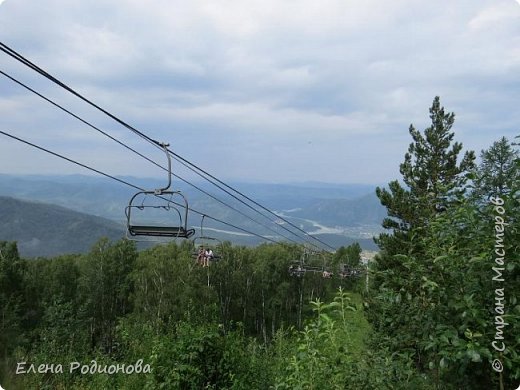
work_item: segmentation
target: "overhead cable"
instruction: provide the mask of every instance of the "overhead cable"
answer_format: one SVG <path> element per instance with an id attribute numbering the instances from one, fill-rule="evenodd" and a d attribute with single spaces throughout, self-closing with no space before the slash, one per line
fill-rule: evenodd
<path id="1" fill-rule="evenodd" d="M 126 128 L 139 136 L 156 147 L 161 148 L 160 143 L 96 104 L 42 69 L 0 41 L 0 50 L 32 69 L 90 105 L 100 111 Z M 282 216 L 275 213 L 259 203 L 215 177 L 196 165 L 179 155 L 168 149 L 171 155 L 182 161 L 197 170 L 202 172 L 201 176 L 214 185 L 218 187 L 222 190 L 223 189 L 208 178 L 208 177 L 216 181 L 232 191 L 238 194 L 263 210 L 274 216 L 279 220 L 281 220 L 310 238 L 335 251 L 333 247 L 316 237 L 305 231 Z M 295 235 L 295 233 L 282 225 L 278 225 L 282 228 Z M 265 217 L 265 215 L 250 205 L 247 206 L 251 208 Z M 239 200 L 243 203 L 247 205 L 245 201 Z M 308 244 L 315 246 L 312 242 Z M 277 223 L 271 219 L 272 223 Z M 209 176 L 205 177 L 202 174 Z"/>
<path id="2" fill-rule="evenodd" d="M 111 179 L 140 191 L 144 191 L 146 190 L 129 182 L 82 163 L 53 151 L 21 138 L 4 131 L 0 130 L 0 134 L 30 146 L 79 166 Z M 262 239 L 269 242 L 278 243 L 278 241 L 262 235 L 258 234 L 211 216 L 206 213 L 188 207 L 188 210 L 201 216 L 205 215 L 206 217 L 222 224 L 233 228 Z M 185 207 L 184 205 L 168 200 L 172 203 L 180 207 Z"/>
<path id="3" fill-rule="evenodd" d="M 1 74 L 15 83 L 19 85 L 43 99 L 57 108 L 63 111 L 98 132 L 105 136 L 144 159 L 167 172 L 169 172 L 168 169 L 139 152 L 101 129 L 72 112 L 56 102 L 40 93 L 34 89 L 3 71 L 0 69 L 0 74 Z M 225 202 L 203 189 L 180 176 L 171 172 L 171 175 L 196 189 L 212 199 L 218 202 L 272 232 L 283 237 L 289 241 L 296 243 L 297 242 L 266 225 L 258 221 L 241 211 Z"/>

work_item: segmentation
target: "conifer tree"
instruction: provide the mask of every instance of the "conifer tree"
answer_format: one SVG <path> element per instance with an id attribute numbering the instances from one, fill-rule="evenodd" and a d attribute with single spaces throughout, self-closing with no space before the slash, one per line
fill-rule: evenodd
<path id="1" fill-rule="evenodd" d="M 404 161 L 400 166 L 404 187 L 399 181 L 395 180 L 389 183 L 388 189 L 377 187 L 376 193 L 382 204 L 387 208 L 388 216 L 382 224 L 385 229 L 392 229 L 392 234 L 386 233 L 381 234 L 376 240 L 381 249 L 389 254 L 408 253 L 411 249 L 408 244 L 413 230 L 415 234 L 420 234 L 421 228 L 427 226 L 432 217 L 446 209 L 459 193 L 463 192 L 470 172 L 474 167 L 475 154 L 471 151 L 466 152 L 459 163 L 458 158 L 462 148 L 462 144 L 458 142 L 453 142 L 454 136 L 452 129 L 455 117 L 454 113 L 446 113 L 440 102 L 439 97 L 435 97 L 430 110 L 431 125 L 422 133 L 410 124 L 409 132 L 413 140 L 408 149 Z"/>
<path id="2" fill-rule="evenodd" d="M 514 145 L 508 141 L 506 137 L 502 137 L 499 141 L 494 142 L 493 145 L 486 150 L 482 150 L 480 157 L 482 161 L 476 171 L 473 195 L 485 202 L 487 197 L 492 195 L 497 196 L 503 196 L 509 194 L 514 184 L 520 181 L 520 170 L 515 162 L 520 158 L 520 152 L 514 149 Z"/>
<path id="3" fill-rule="evenodd" d="M 474 152 L 467 152 L 459 159 L 463 144 L 454 141 L 454 133 L 452 129 L 455 117 L 454 113 L 447 113 L 440 103 L 439 97 L 435 97 L 430 111 L 431 125 L 421 132 L 411 125 L 409 130 L 412 140 L 400 168 L 402 181 L 395 180 L 389 183 L 388 188 L 377 188 L 376 193 L 382 205 L 386 207 L 388 216 L 383 220 L 383 227 L 392 231 L 383 233 L 375 240 L 381 250 L 373 263 L 374 276 L 372 280 L 373 293 L 369 303 L 369 312 L 374 328 L 387 338 L 391 350 L 402 350 L 412 359 L 419 369 L 423 369 L 426 355 L 421 345 L 434 323 L 435 314 L 428 309 L 433 302 L 426 289 L 439 287 L 438 280 L 430 280 L 434 268 L 429 239 L 433 227 L 438 225 L 438 220 L 450 214 L 461 200 L 474 167 Z"/>

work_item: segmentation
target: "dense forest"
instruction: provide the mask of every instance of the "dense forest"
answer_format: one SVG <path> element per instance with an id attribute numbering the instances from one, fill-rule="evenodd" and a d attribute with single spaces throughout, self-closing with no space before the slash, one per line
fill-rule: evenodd
<path id="1" fill-rule="evenodd" d="M 481 153 L 479 164 L 471 151 L 462 154 L 462 144 L 454 140 L 454 114 L 446 112 L 436 97 L 430 109 L 431 125 L 422 132 L 410 127 L 411 142 L 400 167 L 402 177 L 375 191 L 388 216 L 382 222 L 386 232 L 375 239 L 380 251 L 360 277 L 338 278 L 337 271 L 343 265 L 362 270 L 360 245 L 354 244 L 330 254 L 308 254 L 304 247 L 282 243 L 245 247 L 225 242 L 217 248 L 221 259 L 204 268 L 192 258 L 196 249 L 191 241 L 175 242 L 138 251 L 133 241 L 102 239 L 86 254 L 27 260 L 19 256 L 16 242 L 0 242 L 0 385 L 7 389 L 316 389 L 512 389 L 520 383 L 519 267 L 520 241 L 520 157 L 517 145 L 503 137 Z M 336 274 L 327 279 L 319 272 L 296 276 L 288 272 L 290 265 L 304 256 L 317 267 L 325 265 Z"/>

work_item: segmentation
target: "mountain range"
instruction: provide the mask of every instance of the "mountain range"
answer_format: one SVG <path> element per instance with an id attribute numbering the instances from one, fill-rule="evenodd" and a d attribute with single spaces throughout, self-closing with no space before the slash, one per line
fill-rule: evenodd
<path id="1" fill-rule="evenodd" d="M 251 208 L 251 203 L 244 204 L 241 197 L 230 191 L 224 192 L 207 182 L 188 184 L 174 181 L 175 190 L 180 190 L 188 200 L 190 209 L 197 211 L 190 213 L 188 224 L 200 235 L 201 213 L 211 217 L 204 219 L 203 235 L 231 241 L 237 244 L 254 245 L 259 243 L 259 238 L 246 232 L 278 239 L 283 236 L 296 239 L 289 231 L 295 226 L 312 234 L 333 247 L 359 242 L 364 249 L 376 250 L 372 237 L 381 231 L 380 224 L 386 213 L 375 194 L 373 185 L 357 184 L 296 183 L 292 184 L 250 183 L 230 183 L 231 186 L 283 218 L 279 218 L 254 205 L 261 213 L 254 212 Z M 124 235 L 126 220 L 124 210 L 135 190 L 108 179 L 81 175 L 36 175 L 18 176 L 0 175 L 0 240 L 18 240 L 20 252 L 25 256 L 52 256 L 57 254 L 86 251 L 102 235 L 116 240 Z M 162 185 L 156 179 L 127 177 L 122 179 L 144 188 L 153 188 Z M 245 230 L 236 230 L 235 225 Z"/>

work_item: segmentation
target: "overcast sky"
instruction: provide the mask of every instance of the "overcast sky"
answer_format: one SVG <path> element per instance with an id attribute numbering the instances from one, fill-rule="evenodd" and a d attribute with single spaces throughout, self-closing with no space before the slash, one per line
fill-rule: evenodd
<path id="1" fill-rule="evenodd" d="M 455 139 L 478 153 L 500 137 L 512 138 L 520 133 L 520 4 L 514 0 L 410 1 L 337 0 L 181 1 L 140 1 L 0 0 L 0 40 L 111 112 L 157 140 L 170 142 L 173 150 L 224 180 L 279 182 L 323 181 L 328 182 L 384 183 L 399 177 L 398 168 L 411 139 L 407 130 L 411 123 L 421 130 L 429 125 L 428 109 L 437 94 L 446 110 L 456 112 Z M 113 175 L 158 176 L 162 171 L 58 110 L 0 75 L 0 129 L 64 154 Z M 143 141 L 0 52 L 0 69 L 37 89 L 162 164 L 165 157 Z M 82 169 L 0 136 L 0 173 L 86 173 Z"/>

